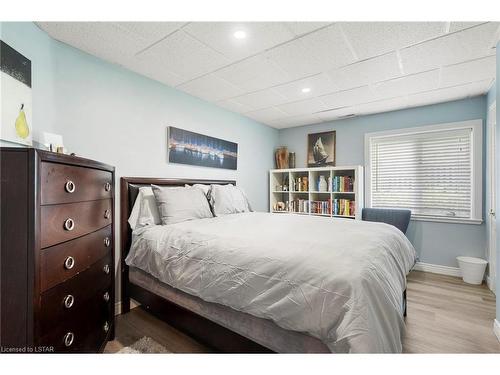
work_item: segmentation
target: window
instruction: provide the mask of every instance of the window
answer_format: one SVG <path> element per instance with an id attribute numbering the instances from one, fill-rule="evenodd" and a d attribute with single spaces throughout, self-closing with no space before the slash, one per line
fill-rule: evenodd
<path id="1" fill-rule="evenodd" d="M 407 208 L 412 210 L 412 219 L 433 221 L 482 223 L 482 120 L 469 121 L 412 128 L 402 130 L 365 134 L 365 150 L 367 185 L 367 206 L 378 208 Z"/>

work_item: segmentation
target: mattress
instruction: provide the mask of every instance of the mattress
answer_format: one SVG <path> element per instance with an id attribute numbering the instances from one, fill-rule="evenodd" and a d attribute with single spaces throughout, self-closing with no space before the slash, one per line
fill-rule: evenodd
<path id="1" fill-rule="evenodd" d="M 151 226 L 135 230 L 132 235 L 132 244 L 126 263 L 151 275 L 163 283 L 208 302 L 213 302 L 272 322 L 283 329 L 307 334 L 320 340 L 333 352 L 401 352 L 404 323 L 402 312 L 402 295 L 406 285 L 406 276 L 416 261 L 415 250 L 401 231 L 387 224 L 353 220 L 294 215 L 279 215 L 264 213 L 243 213 L 214 218 L 196 220 L 164 226 Z"/>

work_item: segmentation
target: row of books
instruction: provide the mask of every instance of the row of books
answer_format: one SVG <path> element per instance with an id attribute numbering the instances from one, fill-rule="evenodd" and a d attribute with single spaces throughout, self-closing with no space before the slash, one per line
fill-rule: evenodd
<path id="1" fill-rule="evenodd" d="M 325 201 L 311 201 L 303 199 L 296 199 L 292 201 L 286 201 L 285 211 L 300 213 L 307 213 L 329 215 L 333 212 L 333 215 L 350 216 L 355 216 L 355 201 L 347 199 L 337 199 Z"/>
<path id="2" fill-rule="evenodd" d="M 353 192 L 354 181 L 354 177 L 350 176 L 334 176 L 332 180 L 332 190 L 335 192 Z"/>
<path id="3" fill-rule="evenodd" d="M 351 216 L 355 216 L 355 202 L 354 200 L 344 199 L 334 199 L 333 202 L 333 215 Z"/>
<path id="4" fill-rule="evenodd" d="M 310 204 L 309 200 L 299 199 L 297 199 L 290 202 L 287 201 L 286 204 L 291 212 L 305 213 L 309 213 Z"/>

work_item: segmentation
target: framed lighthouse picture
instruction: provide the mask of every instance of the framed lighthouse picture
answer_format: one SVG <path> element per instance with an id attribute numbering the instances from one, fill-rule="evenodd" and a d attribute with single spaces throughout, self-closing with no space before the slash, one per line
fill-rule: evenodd
<path id="1" fill-rule="evenodd" d="M 330 131 L 326 132 L 308 134 L 308 142 L 307 163 L 308 167 L 335 166 L 336 159 L 335 155 L 336 151 L 336 131 Z"/>
<path id="2" fill-rule="evenodd" d="M 0 113 L 0 140 L 32 146 L 32 80 L 31 61 L 6 43 L 0 40 Z"/>

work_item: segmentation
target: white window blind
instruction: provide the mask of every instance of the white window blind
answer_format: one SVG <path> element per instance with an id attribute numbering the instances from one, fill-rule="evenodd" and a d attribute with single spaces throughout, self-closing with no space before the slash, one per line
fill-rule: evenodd
<path id="1" fill-rule="evenodd" d="M 411 208 L 413 218 L 450 219 L 478 219 L 475 194 L 479 193 L 474 185 L 474 128 L 469 126 L 460 128 L 426 131 L 407 132 L 402 134 L 392 134 L 384 136 L 368 137 L 369 167 L 369 206 L 383 208 Z"/>

